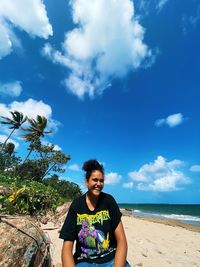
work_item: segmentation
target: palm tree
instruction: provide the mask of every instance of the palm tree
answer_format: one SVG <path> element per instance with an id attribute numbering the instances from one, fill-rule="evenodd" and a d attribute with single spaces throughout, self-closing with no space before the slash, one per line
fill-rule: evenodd
<path id="1" fill-rule="evenodd" d="M 8 142 L 4 148 L 4 153 L 5 153 L 11 156 L 13 153 L 15 148 L 15 144 L 14 144 L 10 142 Z"/>
<path id="2" fill-rule="evenodd" d="M 49 168 L 46 171 L 41 179 L 43 179 L 52 169 L 57 172 L 63 172 L 63 169 L 59 166 L 61 166 L 67 163 L 71 158 L 69 155 L 64 155 L 61 151 L 55 150 L 52 156 L 51 155 L 49 159 L 48 157 L 48 164 Z"/>
<path id="3" fill-rule="evenodd" d="M 45 131 L 45 129 L 47 125 L 47 119 L 43 116 L 37 115 L 36 120 L 34 119 L 28 119 L 28 121 L 30 125 L 30 127 L 26 128 L 21 128 L 28 133 L 22 136 L 28 142 L 30 142 L 28 155 L 25 158 L 23 163 L 27 162 L 26 161 L 29 157 L 34 148 L 41 145 L 40 140 L 41 137 L 44 137 L 44 135 L 50 133 L 50 131 Z"/>
<path id="4" fill-rule="evenodd" d="M 1 124 L 5 124 L 10 125 L 9 129 L 13 129 L 12 130 L 4 142 L 1 148 L 1 150 L 2 152 L 7 142 L 15 130 L 20 128 L 23 123 L 27 120 L 27 116 L 24 117 L 23 113 L 16 111 L 13 112 L 11 111 L 12 118 L 10 118 L 2 116 L 0 117 L 4 119 L 5 120 L 0 122 Z"/>

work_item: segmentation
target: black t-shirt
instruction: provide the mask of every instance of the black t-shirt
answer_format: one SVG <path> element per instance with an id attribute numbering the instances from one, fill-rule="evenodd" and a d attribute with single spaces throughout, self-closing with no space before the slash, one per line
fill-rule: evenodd
<path id="1" fill-rule="evenodd" d="M 120 221 L 122 215 L 116 202 L 112 196 L 108 194 L 101 192 L 98 201 L 97 205 L 94 211 L 90 211 L 86 203 L 86 194 L 78 198 L 73 201 L 70 207 L 66 218 L 61 230 L 59 237 L 67 241 L 76 241 L 76 247 L 75 251 L 74 258 L 76 264 L 82 261 L 98 263 L 103 263 L 111 260 L 114 258 L 116 247 L 116 241 L 115 237 L 114 232 Z"/>

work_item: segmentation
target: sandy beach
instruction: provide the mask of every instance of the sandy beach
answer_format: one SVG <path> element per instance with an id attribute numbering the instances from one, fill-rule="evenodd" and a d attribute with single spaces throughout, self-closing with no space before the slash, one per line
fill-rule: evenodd
<path id="1" fill-rule="evenodd" d="M 131 266 L 154 267 L 195 267 L 200 267 L 200 227 L 195 227 L 187 225 L 184 225 L 177 221 L 150 219 L 143 219 L 123 214 L 122 219 L 124 226 L 128 243 L 128 260 Z M 44 224 L 41 226 L 52 242 L 51 247 L 53 262 L 56 267 L 62 266 L 60 257 L 62 244 L 63 241 L 58 238 L 60 228 L 54 226 L 50 221 L 48 224 Z"/>

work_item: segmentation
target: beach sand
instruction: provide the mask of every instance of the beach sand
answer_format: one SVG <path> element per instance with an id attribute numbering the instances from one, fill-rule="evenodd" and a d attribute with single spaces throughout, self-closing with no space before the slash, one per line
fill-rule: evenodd
<path id="1" fill-rule="evenodd" d="M 184 225 L 177 221 L 168 220 L 148 219 L 150 218 L 143 219 L 131 216 L 126 213 L 123 214 L 122 219 L 125 230 L 128 243 L 128 260 L 131 266 L 154 267 L 196 267 L 200 267 L 200 227 L 195 227 L 187 225 Z M 61 250 L 63 241 L 58 238 L 60 228 L 55 226 L 50 222 L 49 223 L 41 226 L 41 227 L 49 237 L 52 243 L 51 247 L 53 262 L 56 267 L 61 267 Z"/>

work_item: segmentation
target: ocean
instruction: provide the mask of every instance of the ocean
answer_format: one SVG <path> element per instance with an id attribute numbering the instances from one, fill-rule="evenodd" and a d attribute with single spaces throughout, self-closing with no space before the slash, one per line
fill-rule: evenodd
<path id="1" fill-rule="evenodd" d="M 135 216 L 142 217 L 149 217 L 160 218 L 173 219 L 181 221 L 182 223 L 195 225 L 200 227 L 200 204 L 134 204 L 120 203 L 118 204 L 120 208 L 128 209 L 132 210 L 132 214 Z"/>

